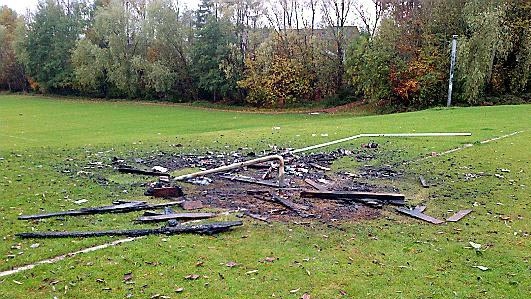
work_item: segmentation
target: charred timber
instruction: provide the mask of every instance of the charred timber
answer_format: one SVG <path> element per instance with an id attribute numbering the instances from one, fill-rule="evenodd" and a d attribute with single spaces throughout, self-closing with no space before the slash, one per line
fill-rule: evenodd
<path id="1" fill-rule="evenodd" d="M 75 232 L 77 231 L 67 232 L 28 232 L 16 234 L 18 237 L 25 238 L 78 238 L 89 237 L 112 236 L 119 236 L 136 237 L 154 234 L 164 234 L 168 235 L 188 233 L 211 235 L 227 231 L 233 227 L 244 225 L 242 221 L 233 221 L 231 222 L 217 222 L 205 224 L 189 225 L 179 225 L 172 227 L 164 227 L 152 229 L 117 230 L 95 231 Z"/>
<path id="2" fill-rule="evenodd" d="M 22 215 L 17 218 L 23 220 L 30 220 L 47 218 L 65 216 L 76 216 L 97 214 L 110 213 L 125 213 L 134 211 L 147 210 L 155 209 L 164 207 L 177 205 L 181 203 L 181 201 L 176 201 L 172 202 L 158 204 L 153 204 L 151 205 L 144 202 L 132 202 L 106 206 L 84 208 L 77 210 L 64 211 L 47 213 L 30 215 Z"/>
<path id="3" fill-rule="evenodd" d="M 396 193 L 385 193 L 363 192 L 337 191 L 301 191 L 301 197 L 311 198 L 332 199 L 344 200 L 353 199 L 374 199 L 386 202 L 392 204 L 403 205 L 405 199 L 405 195 Z"/>

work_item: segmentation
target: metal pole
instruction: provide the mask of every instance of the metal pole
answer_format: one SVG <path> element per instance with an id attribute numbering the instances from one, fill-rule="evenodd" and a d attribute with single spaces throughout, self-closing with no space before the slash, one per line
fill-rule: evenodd
<path id="1" fill-rule="evenodd" d="M 454 70 L 456 57 L 456 53 L 457 39 L 458 35 L 452 35 L 451 59 L 450 71 L 449 82 L 448 96 L 447 103 L 447 107 L 451 107 L 452 96 L 453 80 L 454 74 Z"/>
<path id="2" fill-rule="evenodd" d="M 284 158 L 279 155 L 271 155 L 267 156 L 258 158 L 251 160 L 236 163 L 203 171 L 193 173 L 191 174 L 183 175 L 173 178 L 177 181 L 181 181 L 197 177 L 215 173 L 222 172 L 250 165 L 256 164 L 273 160 L 278 160 L 279 162 L 278 179 L 280 187 L 284 187 L 284 173 L 285 175 L 284 166 Z"/>

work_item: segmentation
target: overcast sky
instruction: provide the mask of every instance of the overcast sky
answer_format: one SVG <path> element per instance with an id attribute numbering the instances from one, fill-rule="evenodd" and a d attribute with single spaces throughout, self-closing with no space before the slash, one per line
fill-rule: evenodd
<path id="1" fill-rule="evenodd" d="M 6 5 L 11 8 L 17 11 L 18 13 L 23 14 L 25 13 L 27 9 L 34 10 L 36 7 L 39 0 L 0 0 L 0 6 Z M 179 2 L 184 4 L 188 6 L 189 8 L 193 8 L 195 9 L 200 1 L 201 0 L 179 0 Z"/>
<path id="2" fill-rule="evenodd" d="M 0 0 L 0 6 L 6 5 L 11 8 L 15 10 L 20 14 L 25 14 L 28 9 L 34 11 L 36 7 L 39 0 Z M 191 9 L 196 9 L 201 0 L 178 0 L 181 5 L 184 5 Z M 356 2 L 362 3 L 366 5 L 372 10 L 371 0 L 357 0 Z M 349 18 L 351 21 L 347 23 L 351 24 L 355 23 L 358 24 L 360 23 L 353 21 L 355 17 L 354 9 L 352 9 Z"/>

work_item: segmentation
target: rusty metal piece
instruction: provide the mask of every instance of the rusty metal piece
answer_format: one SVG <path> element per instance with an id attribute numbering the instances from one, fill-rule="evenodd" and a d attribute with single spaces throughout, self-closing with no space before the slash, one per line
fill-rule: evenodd
<path id="1" fill-rule="evenodd" d="M 461 210 L 457 212 L 453 215 L 446 219 L 446 221 L 452 222 L 456 222 L 460 220 L 467 215 L 473 211 L 471 209 L 467 209 L 465 210 Z"/>

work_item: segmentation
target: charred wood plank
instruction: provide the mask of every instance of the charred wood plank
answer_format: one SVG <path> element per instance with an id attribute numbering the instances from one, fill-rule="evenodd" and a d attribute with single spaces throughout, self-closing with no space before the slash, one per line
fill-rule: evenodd
<path id="1" fill-rule="evenodd" d="M 171 174 L 154 171 L 147 171 L 133 168 L 125 167 L 120 167 L 116 169 L 121 173 L 136 174 L 137 174 L 149 176 L 165 176 L 169 177 L 170 175 Z"/>
<path id="2" fill-rule="evenodd" d="M 312 215 L 300 210 L 307 210 L 310 208 L 307 206 L 301 205 L 285 199 L 281 197 L 274 193 L 270 192 L 271 197 L 273 201 L 281 205 L 298 214 L 299 216 L 304 217 L 308 217 L 312 216 Z"/>
<path id="3" fill-rule="evenodd" d="M 76 216 L 97 214 L 110 213 L 125 213 L 135 211 L 146 210 L 150 210 L 164 207 L 177 205 L 181 203 L 181 201 L 176 201 L 160 204 L 152 204 L 152 205 L 141 202 L 135 202 L 106 206 L 84 208 L 77 210 L 64 211 L 47 213 L 30 215 L 22 215 L 17 218 L 23 220 L 28 220 L 48 218 L 62 216 Z"/>
<path id="4" fill-rule="evenodd" d="M 54 232 L 26 232 L 15 234 L 19 237 L 24 238 L 76 238 L 89 237 L 112 236 L 120 236 L 135 237 L 156 234 L 165 234 L 169 235 L 186 233 L 205 234 L 214 234 L 226 231 L 234 227 L 243 225 L 243 221 L 233 221 L 231 222 L 217 222 L 204 224 L 190 225 L 179 225 L 172 227 L 165 227 L 150 229 L 118 230 L 94 231 L 76 231 Z"/>
<path id="5" fill-rule="evenodd" d="M 178 213 L 166 214 L 166 213 L 162 215 L 146 216 L 141 217 L 136 220 L 137 222 L 146 223 L 155 222 L 159 222 L 176 219 L 179 220 L 184 220 L 201 219 L 212 218 L 216 216 L 216 214 L 212 213 Z"/>
<path id="6" fill-rule="evenodd" d="M 245 215 L 251 218 L 258 220 L 263 221 L 267 223 L 271 223 L 270 222 L 268 218 L 269 217 L 262 216 L 258 214 L 254 214 L 248 211 L 245 211 L 244 214 Z"/>
<path id="7" fill-rule="evenodd" d="M 405 208 L 397 208 L 395 209 L 399 212 L 418 219 L 434 224 L 441 224 L 445 222 L 441 220 L 425 214 L 419 211 L 420 210 L 413 209 L 413 210 Z"/>
<path id="8" fill-rule="evenodd" d="M 318 190 L 322 191 L 326 191 L 329 189 L 323 185 L 320 184 L 310 179 L 304 179 L 304 182 L 311 186 L 312 187 Z"/>
<path id="9" fill-rule="evenodd" d="M 446 219 L 447 221 L 452 222 L 456 222 L 460 220 L 467 215 L 473 211 L 470 209 L 466 209 L 468 210 L 461 210 L 457 212 L 453 215 Z"/>
<path id="10" fill-rule="evenodd" d="M 359 203 L 375 208 L 382 208 L 383 206 L 383 205 L 382 201 L 376 199 L 360 198 L 348 199 L 350 198 L 346 198 L 344 199 L 340 199 L 348 203 L 354 202 Z"/>
<path id="11" fill-rule="evenodd" d="M 405 199 L 405 195 L 396 193 L 384 193 L 364 192 L 342 191 L 301 191 L 301 197 L 313 198 L 330 199 L 339 199 L 343 200 L 348 199 L 377 199 L 383 201 L 392 201 L 396 203 L 403 202 Z"/>

